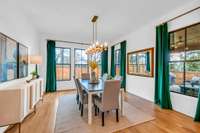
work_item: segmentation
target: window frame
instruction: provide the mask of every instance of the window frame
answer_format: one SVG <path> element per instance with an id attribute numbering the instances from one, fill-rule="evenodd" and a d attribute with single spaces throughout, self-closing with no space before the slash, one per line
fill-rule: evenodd
<path id="1" fill-rule="evenodd" d="M 168 33 L 169 39 L 170 41 L 171 37 L 170 39 L 170 34 L 172 34 L 176 32 L 178 32 L 182 30 L 184 30 L 184 37 L 185 35 L 184 44 L 184 58 L 182 61 L 181 59 L 179 60 L 171 61 L 170 58 L 171 50 L 170 46 L 171 44 L 169 40 L 169 59 L 168 64 L 170 65 L 171 62 L 172 63 L 183 63 L 183 85 L 185 89 L 185 82 L 187 81 L 186 78 L 186 64 L 189 62 L 200 62 L 200 59 L 190 60 L 187 59 L 187 52 L 186 47 L 188 46 L 187 43 L 188 45 L 187 40 L 188 42 L 187 37 L 188 34 L 187 33 L 188 28 L 190 28 L 197 25 L 200 25 L 200 22 L 192 24 L 188 26 L 187 26 L 174 30 L 173 30 Z M 170 89 L 170 84 L 169 87 L 169 91 L 175 93 L 191 97 L 193 97 L 197 98 L 199 96 L 192 95 L 188 95 L 181 92 L 175 91 Z M 169 73 L 171 72 L 170 70 L 170 66 L 169 67 Z"/>
<path id="2" fill-rule="evenodd" d="M 61 81 L 71 81 L 71 48 L 69 47 L 62 47 L 59 46 L 55 48 L 65 49 L 69 49 L 70 51 L 70 55 L 69 53 L 70 57 L 70 64 L 64 63 L 63 62 L 63 52 L 62 55 L 62 63 L 57 63 L 56 61 L 56 67 L 57 69 L 57 65 L 61 65 L 62 67 L 62 80 L 57 80 L 57 79 L 56 77 L 56 81 L 60 82 Z M 63 79 L 63 66 L 66 66 L 64 65 L 69 65 L 69 70 L 70 68 L 69 73 L 70 71 L 69 75 L 69 79 Z M 56 76 L 57 76 L 57 75 L 56 74 Z"/>
<path id="3" fill-rule="evenodd" d="M 82 73 L 82 65 L 86 65 L 84 64 L 76 64 L 76 55 L 75 57 L 76 52 L 75 51 L 77 50 L 81 50 L 81 58 L 82 56 L 82 51 L 83 51 L 87 50 L 83 48 L 74 48 L 74 76 L 76 77 L 76 65 L 81 65 L 81 75 Z M 89 69 L 88 58 L 88 54 L 87 57 L 87 65 L 86 63 L 87 67 L 87 73 L 89 73 Z"/>
<path id="4" fill-rule="evenodd" d="M 115 57 L 114 61 L 115 73 L 116 76 L 116 69 L 117 67 L 115 66 L 119 66 L 119 74 L 120 76 L 120 57 L 121 53 L 120 48 L 119 49 L 115 49 L 114 52 L 114 59 Z M 119 52 L 119 62 L 117 64 L 116 61 L 116 57 L 115 59 L 117 51 Z"/>

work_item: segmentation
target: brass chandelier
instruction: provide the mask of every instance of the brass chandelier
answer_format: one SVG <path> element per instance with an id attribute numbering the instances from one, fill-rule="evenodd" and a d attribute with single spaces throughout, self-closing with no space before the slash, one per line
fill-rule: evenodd
<path id="1" fill-rule="evenodd" d="M 108 46 L 108 45 L 105 41 L 105 43 L 98 42 L 97 39 L 97 22 L 98 16 L 93 16 L 92 20 L 91 21 L 93 24 L 93 39 L 92 43 L 90 47 L 86 49 L 86 53 L 87 55 L 91 55 L 98 54 L 106 50 L 107 50 Z"/>

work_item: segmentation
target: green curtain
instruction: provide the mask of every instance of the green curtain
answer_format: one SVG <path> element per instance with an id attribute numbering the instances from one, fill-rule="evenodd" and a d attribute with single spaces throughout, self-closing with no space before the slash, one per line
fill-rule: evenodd
<path id="1" fill-rule="evenodd" d="M 126 41 L 124 41 L 120 43 L 120 74 L 123 78 L 121 85 L 122 89 L 123 87 L 126 92 Z"/>
<path id="2" fill-rule="evenodd" d="M 55 41 L 48 40 L 47 43 L 47 66 L 46 81 L 46 92 L 55 92 L 57 87 L 56 82 L 56 62 L 55 47 Z"/>
<path id="3" fill-rule="evenodd" d="M 147 52 L 146 53 L 146 71 L 150 72 L 150 55 L 149 51 Z"/>
<path id="4" fill-rule="evenodd" d="M 168 32 L 168 28 L 167 23 L 161 25 L 156 27 L 156 52 L 155 77 L 155 93 L 154 102 L 159 105 L 160 105 L 161 108 L 168 109 L 172 109 L 172 106 L 170 98 L 169 83 L 169 62 L 168 64 L 169 56 L 169 43 Z"/>
<path id="5" fill-rule="evenodd" d="M 103 51 L 101 55 L 101 75 L 103 76 L 104 73 L 108 73 L 108 50 L 104 51 Z"/>
<path id="6" fill-rule="evenodd" d="M 200 123 L 200 90 L 198 96 L 198 101 L 197 105 L 196 112 L 194 119 L 194 121 L 199 121 Z"/>
<path id="7" fill-rule="evenodd" d="M 111 68 L 110 73 L 113 78 L 115 75 L 115 65 L 114 58 L 115 46 L 112 46 L 111 49 Z"/>

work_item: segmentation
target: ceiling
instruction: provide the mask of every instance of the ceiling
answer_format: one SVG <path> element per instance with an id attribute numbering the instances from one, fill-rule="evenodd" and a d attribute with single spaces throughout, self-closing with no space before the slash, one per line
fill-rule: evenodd
<path id="1" fill-rule="evenodd" d="M 191 1 L 192 0 L 17 0 L 17 4 L 19 9 L 23 12 L 28 19 L 37 29 L 40 33 L 53 35 L 55 38 L 59 39 L 59 37 L 65 38 L 65 40 L 74 41 L 87 42 L 91 42 L 92 38 L 92 25 L 90 20 L 93 15 L 99 15 L 98 24 L 98 40 L 108 41 L 114 40 L 130 32 L 139 27 L 160 17 L 164 14 L 169 12 L 174 9 Z"/>

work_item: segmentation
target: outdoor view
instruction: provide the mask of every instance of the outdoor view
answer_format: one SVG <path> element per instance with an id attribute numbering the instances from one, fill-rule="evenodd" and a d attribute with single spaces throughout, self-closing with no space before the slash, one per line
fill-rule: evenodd
<path id="1" fill-rule="evenodd" d="M 75 66 L 74 70 L 75 76 L 79 78 L 81 78 L 81 74 L 84 73 L 89 73 L 88 58 L 88 57 L 85 52 L 85 49 L 75 49 L 74 53 L 75 63 L 74 68 Z M 100 56 L 96 56 L 98 57 L 97 61 L 98 60 L 99 65 L 97 69 L 95 70 L 97 75 L 99 75 L 100 77 L 101 71 L 101 63 Z"/>
<path id="2" fill-rule="evenodd" d="M 88 58 L 86 54 L 85 55 L 85 50 L 83 49 L 75 49 L 74 53 L 75 63 L 74 68 L 74 72 L 76 77 L 81 78 L 81 74 L 83 73 L 87 73 L 89 72 L 88 61 L 87 63 L 88 59 Z"/>
<path id="3" fill-rule="evenodd" d="M 69 80 L 71 79 L 71 59 L 69 58 L 71 58 L 70 54 L 71 56 L 71 49 L 67 48 L 56 48 L 56 77 L 58 81 Z"/>
<path id="4" fill-rule="evenodd" d="M 63 48 L 57 47 L 56 50 L 56 70 L 57 80 L 60 81 L 71 80 L 71 49 L 67 48 Z M 74 49 L 74 75 L 79 78 L 81 78 L 81 74 L 84 73 L 89 73 L 88 58 L 88 57 L 85 52 L 85 49 Z M 99 75 L 100 77 L 101 71 L 101 64 L 100 55 L 99 58 L 99 67 L 95 70 L 98 76 Z"/>
<path id="5" fill-rule="evenodd" d="M 115 73 L 116 75 L 120 75 L 120 49 L 116 49 L 118 50 L 115 50 Z"/>
<path id="6" fill-rule="evenodd" d="M 183 29 L 170 33 L 170 84 L 170 89 L 171 91 L 180 93 L 186 95 L 197 97 L 198 95 L 200 84 L 200 24 L 196 24 L 198 25 L 191 26 L 187 28 Z"/>

